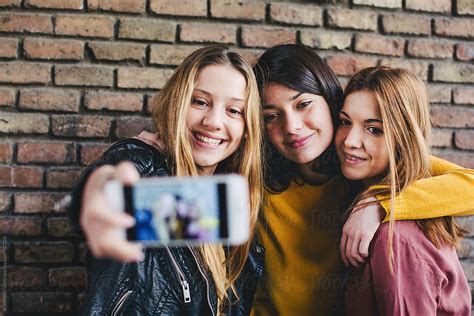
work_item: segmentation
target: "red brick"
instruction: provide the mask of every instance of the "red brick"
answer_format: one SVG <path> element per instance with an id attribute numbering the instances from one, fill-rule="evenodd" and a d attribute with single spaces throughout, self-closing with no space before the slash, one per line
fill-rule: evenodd
<path id="1" fill-rule="evenodd" d="M 252 65 L 256 63 L 261 55 L 263 54 L 264 50 L 258 49 L 245 49 L 241 48 L 239 49 L 235 49 L 250 65 Z"/>
<path id="2" fill-rule="evenodd" d="M 454 103 L 459 104 L 474 104 L 474 88 L 472 87 L 459 87 L 455 89 L 454 88 L 453 93 Z"/>
<path id="3" fill-rule="evenodd" d="M 161 89 L 174 72 L 173 70 L 167 69 L 141 68 L 135 67 L 122 67 L 117 70 L 118 79 L 117 86 L 120 88 L 127 88 L 150 89 Z"/>
<path id="4" fill-rule="evenodd" d="M 112 87 L 113 83 L 113 68 L 108 66 L 102 66 L 96 65 L 92 66 L 74 65 L 57 65 L 55 68 L 55 81 L 56 85 L 65 86 L 95 86 Z"/>
<path id="5" fill-rule="evenodd" d="M 50 15 L 28 14 L 22 14 L 10 12 L 8 13 L 0 13 L 0 32 L 20 32 L 35 33 L 39 33 L 52 34 L 53 26 Z"/>
<path id="6" fill-rule="evenodd" d="M 83 115 L 57 115 L 52 117 L 52 131 L 54 136 L 79 137 L 108 137 L 112 121 L 110 117 Z"/>
<path id="7" fill-rule="evenodd" d="M 409 10 L 411 10 L 433 12 L 450 13 L 451 11 L 451 0 L 405 0 L 405 8 Z"/>
<path id="8" fill-rule="evenodd" d="M 5 236 L 5 235 L 12 236 L 37 236 L 41 235 L 42 227 L 41 221 L 39 218 L 10 216 L 8 217 L 0 217 L 0 235 Z"/>
<path id="9" fill-rule="evenodd" d="M 365 68 L 377 65 L 377 60 L 372 58 L 350 55 L 336 55 L 327 58 L 326 62 L 332 69 L 337 75 L 346 76 L 352 76 L 357 72 Z"/>
<path id="10" fill-rule="evenodd" d="M 457 130 L 455 134 L 455 144 L 457 148 L 467 150 L 473 150 L 474 148 L 474 131 L 470 130 Z M 473 153 L 473 157 L 474 159 L 474 155 Z"/>
<path id="11" fill-rule="evenodd" d="M 392 38 L 384 36 L 368 34 L 357 34 L 355 37 L 355 50 L 358 52 L 371 53 L 387 55 L 394 56 L 403 56 L 404 52 L 405 39 Z"/>
<path id="12" fill-rule="evenodd" d="M 71 262 L 73 258 L 74 252 L 72 245 L 68 242 L 14 242 L 15 260 L 22 263 L 50 263 Z"/>
<path id="13" fill-rule="evenodd" d="M 409 56 L 417 57 L 430 58 L 452 58 L 454 50 L 452 43 L 438 40 L 424 39 L 413 39 L 408 41 L 407 51 Z"/>
<path id="14" fill-rule="evenodd" d="M 465 128 L 474 127 L 474 109 L 470 109 L 459 107 L 443 107 L 439 106 L 437 107 L 432 107 L 431 112 L 432 122 L 434 126 L 439 127 L 448 127 Z"/>
<path id="15" fill-rule="evenodd" d="M 244 46 L 251 47 L 269 47 L 285 43 L 294 43 L 296 40 L 296 34 L 295 30 L 285 28 L 277 27 L 265 27 L 249 25 L 242 27 L 242 42 Z"/>
<path id="16" fill-rule="evenodd" d="M 115 19 L 107 17 L 96 17 L 76 15 L 74 16 L 56 16 L 56 22 L 55 33 L 61 35 L 82 36 L 89 37 L 110 38 L 113 36 Z"/>
<path id="17" fill-rule="evenodd" d="M 79 112 L 80 95 L 79 91 L 50 89 L 26 89 L 20 91 L 19 104 L 19 108 L 24 109 L 46 111 L 56 111 Z"/>
<path id="18" fill-rule="evenodd" d="M 16 94 L 15 90 L 7 88 L 1 88 L 0 91 L 0 106 L 11 107 L 12 107 L 15 105 L 16 99 Z"/>
<path id="19" fill-rule="evenodd" d="M 401 8 L 402 6 L 402 1 L 400 0 L 353 0 L 353 4 L 360 5 L 364 5 L 377 7 L 390 8 Z"/>
<path id="20" fill-rule="evenodd" d="M 341 32 L 315 30 L 305 30 L 300 30 L 300 36 L 302 44 L 312 47 L 323 49 L 335 49 L 340 50 L 349 49 L 351 45 L 352 38 L 352 34 Z"/>
<path id="21" fill-rule="evenodd" d="M 174 0 L 150 0 L 150 8 L 153 13 L 164 15 L 187 16 L 199 16 L 203 17 L 207 16 L 207 0 L 182 0 L 178 2 Z"/>
<path id="22" fill-rule="evenodd" d="M 454 163 L 466 168 L 474 168 L 474 158 L 472 153 L 466 152 L 455 151 L 447 150 L 439 150 L 435 152 L 436 156 Z"/>
<path id="23" fill-rule="evenodd" d="M 49 120 L 48 116 L 44 114 L 22 113 L 10 113 L 4 112 L 1 113 L 0 128 L 0 133 L 7 133 L 30 134 L 44 134 L 48 132 L 49 126 Z"/>
<path id="24" fill-rule="evenodd" d="M 331 27 L 344 28 L 362 30 L 366 30 L 375 31 L 377 28 L 377 13 L 373 11 L 363 10 L 347 9 L 335 8 L 333 9 L 328 9 L 327 13 L 328 19 L 328 25 Z"/>
<path id="25" fill-rule="evenodd" d="M 150 45 L 150 55 L 149 59 L 150 64 L 174 65 L 178 65 L 189 55 L 193 52 L 202 46 L 179 45 L 169 44 L 161 44 L 157 45 Z"/>
<path id="26" fill-rule="evenodd" d="M 10 208 L 11 204 L 11 193 L 5 192 L 0 192 L 0 212 L 4 212 Z M 0 261 L 1 263 L 1 259 Z"/>
<path id="27" fill-rule="evenodd" d="M 176 35 L 176 29 L 177 23 L 166 20 L 149 19 L 139 18 L 122 18 L 120 21 L 119 35 L 118 33 L 119 38 L 134 39 L 141 39 L 146 40 L 157 41 L 174 42 Z"/>
<path id="28" fill-rule="evenodd" d="M 405 34 L 414 35 L 427 35 L 431 34 L 431 19 L 428 17 L 418 15 L 396 14 L 391 14 L 389 15 L 383 15 L 382 21 L 383 29 L 385 33 Z"/>
<path id="29" fill-rule="evenodd" d="M 29 188 L 40 188 L 42 185 L 43 172 L 41 168 L 31 167 L 0 167 L 0 187 L 6 187 Z"/>
<path id="30" fill-rule="evenodd" d="M 78 177 L 80 173 L 81 169 L 69 168 L 66 169 L 62 168 L 51 168 L 47 171 L 46 182 L 48 188 L 57 189 L 70 189 Z"/>
<path id="31" fill-rule="evenodd" d="M 33 63 L 17 62 L 4 62 L 0 64 L 0 82 L 18 84 L 34 83 L 43 84 L 48 84 L 50 80 L 51 65 Z"/>
<path id="32" fill-rule="evenodd" d="M 19 7 L 21 4 L 21 0 L 0 0 L 0 7 Z"/>
<path id="33" fill-rule="evenodd" d="M 50 213 L 54 212 L 54 204 L 59 201 L 64 197 L 64 194 L 56 193 L 35 192 L 33 193 L 14 193 L 14 203 L 15 201 L 14 212 L 17 213 Z"/>
<path id="34" fill-rule="evenodd" d="M 428 87 L 428 93 L 430 102 L 435 103 L 451 103 L 451 86 L 449 85 L 437 84 L 429 84 Z"/>
<path id="35" fill-rule="evenodd" d="M 117 120 L 116 135 L 119 138 L 127 138 L 132 137 L 138 135 L 142 131 L 147 131 L 151 132 L 155 130 L 152 119 L 150 118 L 140 117 L 134 116 L 132 117 L 122 117 Z"/>
<path id="36" fill-rule="evenodd" d="M 456 0 L 456 13 L 462 15 L 474 15 L 474 3 L 471 1 L 473 0 Z"/>
<path id="37" fill-rule="evenodd" d="M 40 268 L 34 267 L 10 266 L 12 267 L 8 267 L 7 274 L 7 284 L 10 289 L 19 289 L 38 288 L 42 287 L 45 283 L 46 278 L 46 274 L 44 270 Z"/>
<path id="38" fill-rule="evenodd" d="M 180 34 L 180 40 L 186 42 L 214 43 L 225 43 L 236 44 L 236 38 L 237 26 L 233 25 L 213 23 L 200 23 L 196 22 L 194 23 L 183 23 L 180 25 L 181 29 Z"/>
<path id="39" fill-rule="evenodd" d="M 72 268 L 62 268 L 50 269 L 48 275 L 48 281 L 49 285 L 53 288 L 58 288 L 62 289 L 67 288 L 72 288 L 85 289 L 87 286 L 87 273 L 85 268 L 77 267 Z"/>
<path id="40" fill-rule="evenodd" d="M 323 9 L 315 5 L 302 4 L 282 3 L 272 3 L 271 5 L 270 16 L 273 21 L 282 23 L 291 24 L 305 25 L 316 26 L 321 26 L 323 23 Z"/>
<path id="41" fill-rule="evenodd" d="M 17 313 L 71 313 L 72 309 L 72 297 L 71 293 L 65 293 L 49 292 L 45 293 L 41 292 L 23 292 L 19 293 L 11 293 L 11 300 L 12 312 Z"/>
<path id="42" fill-rule="evenodd" d="M 39 8 L 62 9 L 80 10 L 83 9 L 83 1 L 81 0 L 68 0 L 64 1 L 52 0 L 25 0 L 25 6 L 28 7 Z"/>
<path id="43" fill-rule="evenodd" d="M 435 147 L 451 147 L 453 133 L 452 130 L 438 129 L 433 129 L 432 132 L 433 132 L 432 137 L 432 146 Z"/>
<path id="44" fill-rule="evenodd" d="M 84 43 L 80 41 L 70 40 L 65 40 L 33 38 L 26 38 L 24 41 L 23 47 L 26 58 L 30 59 L 63 60 L 61 59 L 70 60 L 79 60 L 83 59 L 84 51 Z"/>
<path id="45" fill-rule="evenodd" d="M 435 18 L 435 32 L 437 35 L 453 37 L 463 37 L 470 38 L 474 37 L 474 20 L 466 18 Z"/>
<path id="46" fill-rule="evenodd" d="M 129 60 L 133 61 L 144 62 L 145 56 L 146 45 L 142 44 L 132 43 L 123 43 L 101 42 L 89 42 L 88 46 L 91 50 L 95 58 L 99 60 L 120 61 L 125 61 Z"/>
<path id="47" fill-rule="evenodd" d="M 410 71 L 419 77 L 424 80 L 428 80 L 428 72 L 429 64 L 425 61 L 419 60 L 401 59 L 397 59 L 393 58 L 391 59 L 384 59 L 380 61 L 380 64 L 392 67 L 396 67 L 405 69 Z"/>
<path id="48" fill-rule="evenodd" d="M 111 145 L 107 144 L 82 144 L 80 148 L 80 161 L 82 165 L 88 165 L 90 164 L 101 156 L 104 151 Z"/>
<path id="49" fill-rule="evenodd" d="M 87 92 L 85 99 L 85 104 L 86 108 L 94 110 L 98 110 L 105 109 L 116 111 L 122 111 L 137 112 L 142 110 L 143 106 L 143 94 L 121 93 L 111 93 L 103 91 L 97 92 Z"/>
<path id="50" fill-rule="evenodd" d="M 231 19 L 248 20 L 261 21 L 265 19 L 265 3 L 255 3 L 233 0 L 211 0 L 210 4 L 210 8 L 211 16 L 213 17 Z"/>
<path id="51" fill-rule="evenodd" d="M 0 57 L 7 58 L 16 58 L 18 54 L 17 55 L 18 47 L 18 40 L 14 38 L 0 38 Z"/>
<path id="52" fill-rule="evenodd" d="M 433 81 L 446 82 L 469 83 L 474 83 L 474 64 L 448 63 L 439 63 L 433 65 Z"/>
<path id="53" fill-rule="evenodd" d="M 76 151 L 74 143 L 52 142 L 27 142 L 18 144 L 18 152 L 17 161 L 20 163 L 52 163 L 57 164 L 72 163 L 76 161 Z"/>
<path id="54" fill-rule="evenodd" d="M 143 13 L 145 10 L 145 0 L 130 0 L 126 1 L 122 0 L 88 0 L 88 5 L 89 9 L 95 10 L 108 11 L 118 12 L 137 13 Z"/>
<path id="55" fill-rule="evenodd" d="M 474 59 L 474 43 L 470 42 L 472 43 L 461 43 L 456 46 L 456 55 L 457 59 L 464 61 L 473 61 Z"/>
<path id="56" fill-rule="evenodd" d="M 49 236 L 60 237 L 77 237 L 78 235 L 70 221 L 69 218 L 65 217 L 61 217 L 59 218 L 49 218 L 47 222 L 48 232 Z"/>
<path id="57" fill-rule="evenodd" d="M 9 163 L 12 161 L 13 147 L 11 143 L 0 143 L 0 163 Z"/>

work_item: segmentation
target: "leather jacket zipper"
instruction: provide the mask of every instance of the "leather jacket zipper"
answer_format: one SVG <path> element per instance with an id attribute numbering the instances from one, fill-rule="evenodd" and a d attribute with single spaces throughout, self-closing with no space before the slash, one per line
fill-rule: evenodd
<path id="1" fill-rule="evenodd" d="M 211 305 L 209 294 L 210 290 L 209 287 L 209 283 L 207 278 L 204 272 L 201 267 L 200 263 L 191 246 L 187 243 L 186 243 L 197 264 L 198 269 L 203 277 L 206 283 L 206 293 L 208 305 L 211 311 L 212 315 L 212 316 L 216 316 L 215 315 L 214 311 Z"/>
<path id="2" fill-rule="evenodd" d="M 188 282 L 186 280 L 184 274 L 180 269 L 178 264 L 176 260 L 168 247 L 166 247 L 166 249 L 170 257 L 174 267 L 179 277 L 181 286 L 182 286 L 184 303 L 190 303 L 191 301 L 191 296 Z"/>
<path id="3" fill-rule="evenodd" d="M 117 302 L 112 311 L 111 315 L 113 316 L 117 315 L 120 310 L 124 304 L 129 295 L 132 293 L 132 290 L 128 290 L 123 294 Z"/>

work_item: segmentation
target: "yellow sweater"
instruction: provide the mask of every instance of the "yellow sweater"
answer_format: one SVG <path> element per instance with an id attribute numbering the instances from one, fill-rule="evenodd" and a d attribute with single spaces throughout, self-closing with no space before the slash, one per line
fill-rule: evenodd
<path id="1" fill-rule="evenodd" d="M 263 213 L 265 219 L 257 230 L 260 241 L 266 249 L 265 256 L 265 272 L 263 280 L 259 283 L 252 315 L 328 315 L 342 311 L 343 295 L 341 278 L 343 269 L 343 265 L 339 254 L 339 243 L 341 232 L 341 216 L 349 204 L 346 182 L 343 178 L 335 178 L 319 186 L 292 183 L 288 189 L 280 194 L 267 194 L 267 200 Z"/>
<path id="2" fill-rule="evenodd" d="M 318 186 L 291 184 L 287 191 L 277 194 L 267 194 L 267 203 L 264 208 L 263 213 L 265 219 L 257 231 L 261 242 L 266 249 L 264 278 L 258 287 L 252 315 L 328 315 L 339 313 L 342 307 L 340 286 L 342 266 L 339 253 L 340 227 L 340 216 L 349 204 L 346 183 L 341 179 L 334 179 L 322 185 Z M 437 158 L 432 158 L 432 168 L 434 177 L 417 181 L 396 197 L 396 210 L 395 219 L 420 219 L 451 215 L 474 215 L 474 170 L 462 168 L 456 165 Z M 382 202 L 388 217 L 389 202 Z"/>

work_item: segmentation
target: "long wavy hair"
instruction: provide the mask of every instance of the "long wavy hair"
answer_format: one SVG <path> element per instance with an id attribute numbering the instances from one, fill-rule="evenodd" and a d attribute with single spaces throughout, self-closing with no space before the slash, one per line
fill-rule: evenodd
<path id="1" fill-rule="evenodd" d="M 323 97 L 329 106 L 334 125 L 336 127 L 338 114 L 342 105 L 343 91 L 337 77 L 331 69 L 321 58 L 317 53 L 307 46 L 296 44 L 286 44 L 273 47 L 265 51 L 253 67 L 256 77 L 260 95 L 263 100 L 265 86 L 271 83 L 277 83 L 297 91 L 319 95 Z M 265 136 L 266 163 L 264 167 L 264 179 L 266 188 L 270 191 L 275 193 L 285 191 L 297 174 L 298 164 L 281 155 Z M 340 164 L 332 144 L 318 159 L 318 171 L 329 174 L 338 173 Z"/>
<path id="2" fill-rule="evenodd" d="M 242 56 L 225 46 L 219 45 L 212 45 L 197 50 L 187 57 L 177 68 L 173 75 L 154 99 L 152 114 L 155 126 L 162 140 L 169 159 L 173 174 L 177 176 L 194 176 L 199 175 L 200 171 L 193 158 L 188 129 L 186 125 L 186 116 L 191 103 L 192 95 L 199 73 L 205 67 L 209 65 L 229 65 L 236 69 L 245 77 L 246 83 L 244 116 L 245 126 L 245 135 L 238 150 L 226 159 L 218 164 L 216 171 L 220 173 L 237 173 L 245 176 L 249 183 L 250 207 L 250 230 L 253 234 L 256 223 L 261 202 L 263 182 L 262 178 L 261 133 L 261 109 L 257 85 L 251 66 L 246 63 Z M 235 293 L 234 283 L 243 268 L 249 252 L 252 235 L 248 242 L 241 246 L 232 247 L 226 257 L 225 262 L 221 261 L 223 250 L 221 245 L 204 245 L 199 248 L 203 263 L 210 271 L 217 289 L 219 307 L 228 296 L 228 288 L 232 289 Z"/>
<path id="3" fill-rule="evenodd" d="M 390 199 L 390 216 L 388 246 L 388 254 L 392 269 L 393 253 L 393 226 L 395 209 L 395 196 L 416 180 L 431 177 L 430 150 L 431 128 L 428 97 L 426 87 L 423 81 L 407 70 L 387 67 L 370 67 L 359 72 L 351 78 L 346 87 L 344 96 L 346 97 L 352 93 L 363 90 L 373 93 L 380 108 L 384 129 L 384 136 L 389 156 L 389 167 L 387 173 L 383 175 L 379 183 L 370 187 L 357 196 L 352 205 L 352 210 L 359 201 L 369 197 L 381 196 Z M 465 232 L 452 217 L 442 217 L 433 219 L 417 220 L 418 224 L 428 239 L 438 248 L 443 245 L 447 245 L 457 247 L 461 238 Z"/>

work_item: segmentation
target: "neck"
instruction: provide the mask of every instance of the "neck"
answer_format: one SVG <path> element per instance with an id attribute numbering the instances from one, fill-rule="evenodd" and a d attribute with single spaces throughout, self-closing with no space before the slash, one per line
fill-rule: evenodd
<path id="1" fill-rule="evenodd" d="M 326 182 L 329 178 L 329 176 L 321 173 L 315 172 L 312 169 L 312 162 L 313 164 L 312 160 L 311 162 L 304 164 L 299 164 L 298 167 L 298 172 L 301 178 L 307 183 L 313 185 L 320 185 Z"/>

